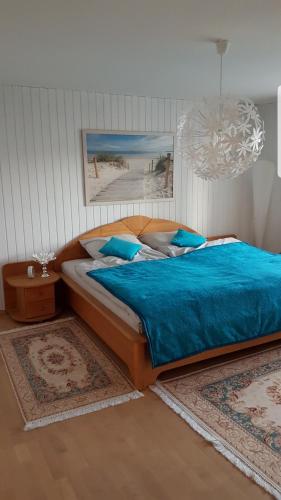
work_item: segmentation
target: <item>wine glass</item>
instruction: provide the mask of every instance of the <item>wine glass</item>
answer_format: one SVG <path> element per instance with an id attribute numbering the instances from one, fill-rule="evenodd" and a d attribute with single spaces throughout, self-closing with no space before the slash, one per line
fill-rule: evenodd
<path id="1" fill-rule="evenodd" d="M 48 272 L 47 267 L 48 263 L 56 259 L 55 253 L 46 251 L 45 252 L 44 250 L 39 252 L 32 255 L 34 261 L 38 262 L 42 267 L 42 273 L 41 278 L 45 278 L 50 276 Z"/>

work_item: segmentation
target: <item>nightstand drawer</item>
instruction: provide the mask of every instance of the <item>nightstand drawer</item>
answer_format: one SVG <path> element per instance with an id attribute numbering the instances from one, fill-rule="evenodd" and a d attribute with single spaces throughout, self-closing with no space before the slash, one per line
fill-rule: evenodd
<path id="1" fill-rule="evenodd" d="M 40 301 L 44 299 L 53 299 L 54 297 L 54 286 L 52 285 L 46 285 L 46 286 L 31 288 L 26 288 L 24 291 L 25 301 L 29 303 L 30 302 Z"/>
<path id="2" fill-rule="evenodd" d="M 9 293 L 12 296 L 9 295 L 9 310 L 11 317 L 17 321 L 24 322 L 34 322 L 43 321 L 52 317 L 59 313 L 59 308 L 56 303 L 56 285 L 60 279 L 60 275 L 51 270 L 49 272 L 49 277 L 44 279 L 38 274 L 31 280 L 26 274 L 12 275 L 6 277 L 5 281 L 8 285 Z"/>
<path id="3" fill-rule="evenodd" d="M 28 318 L 34 318 L 51 314 L 55 314 L 55 303 L 53 299 L 49 299 L 47 300 L 28 302 L 26 303 L 25 312 L 25 316 Z"/>

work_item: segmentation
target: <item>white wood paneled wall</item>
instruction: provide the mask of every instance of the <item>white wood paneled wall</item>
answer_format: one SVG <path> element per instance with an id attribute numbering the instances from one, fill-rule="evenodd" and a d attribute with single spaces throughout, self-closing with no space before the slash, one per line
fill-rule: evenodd
<path id="1" fill-rule="evenodd" d="M 92 92 L 12 86 L 3 86 L 0 95 L 0 266 L 9 261 L 29 259 L 32 253 L 43 248 L 56 250 L 77 235 L 89 229 L 127 216 L 139 214 L 182 221 L 206 234 L 230 231 L 240 234 L 242 238 L 251 239 L 250 230 L 251 188 L 247 174 L 233 181 L 209 183 L 200 180 L 184 167 L 176 156 L 175 161 L 175 200 L 170 201 L 85 207 L 84 202 L 82 153 L 81 148 L 81 128 L 90 128 L 135 131 L 176 131 L 177 116 L 188 103 L 181 100 L 104 94 Z M 0 309 L 4 307 L 3 294 L 1 290 L 0 295 Z"/>

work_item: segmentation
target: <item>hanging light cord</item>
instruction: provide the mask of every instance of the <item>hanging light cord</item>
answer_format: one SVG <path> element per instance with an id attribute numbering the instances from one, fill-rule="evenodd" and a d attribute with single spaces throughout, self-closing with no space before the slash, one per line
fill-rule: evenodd
<path id="1" fill-rule="evenodd" d="M 218 141 L 219 150 L 222 157 L 225 157 L 225 152 L 223 148 L 223 105 L 221 101 L 219 104 L 219 119 L 220 123 L 219 127 L 217 131 Z M 219 93 L 220 99 L 222 96 L 222 83 L 223 63 L 223 55 L 224 54 L 220 53 L 220 76 L 219 89 Z"/>
<path id="2" fill-rule="evenodd" d="M 224 55 L 220 54 L 220 80 L 219 89 L 220 97 L 222 97 L 222 81 L 223 65 L 223 56 Z"/>
<path id="3" fill-rule="evenodd" d="M 227 52 L 229 46 L 229 42 L 228 40 L 224 40 L 220 39 L 216 41 L 216 44 L 217 52 L 220 57 L 220 73 L 219 92 L 219 96 L 222 97 L 222 91 L 223 83 L 222 85 L 223 73 L 223 57 L 226 52 Z"/>

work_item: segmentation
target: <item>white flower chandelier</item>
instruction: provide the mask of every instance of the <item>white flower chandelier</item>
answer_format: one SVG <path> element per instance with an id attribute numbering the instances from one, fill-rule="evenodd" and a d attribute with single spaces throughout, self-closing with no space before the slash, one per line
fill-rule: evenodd
<path id="1" fill-rule="evenodd" d="M 233 178 L 243 173 L 257 160 L 263 147 L 265 134 L 263 122 L 254 103 L 249 98 L 231 97 L 222 97 L 222 58 L 228 47 L 228 41 L 221 40 L 216 43 L 217 51 L 220 56 L 220 96 L 216 98 L 205 98 L 199 103 L 193 105 L 190 111 L 181 116 L 178 123 L 178 142 L 179 152 L 186 161 L 188 167 L 192 169 L 196 175 L 206 180 L 211 180 Z"/>

